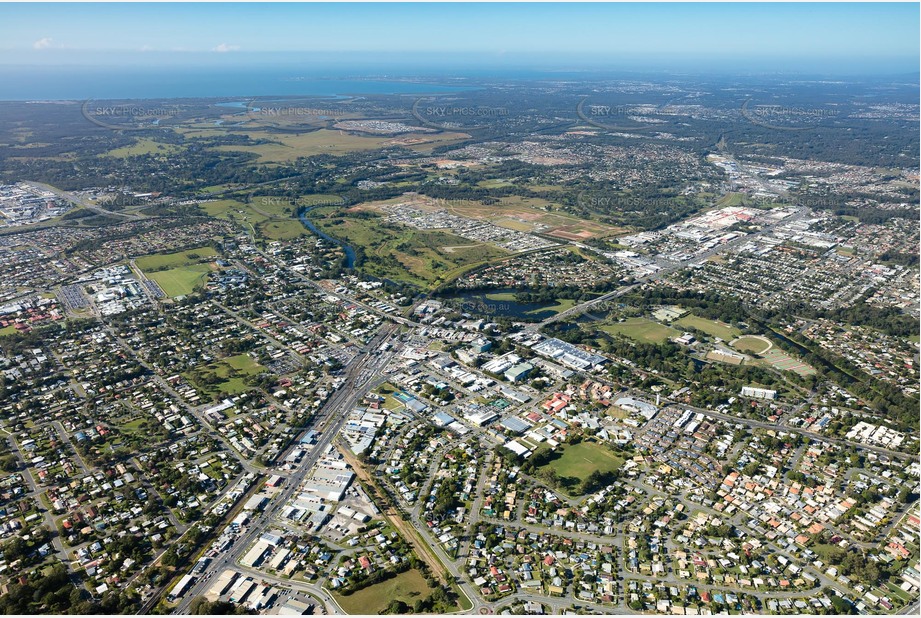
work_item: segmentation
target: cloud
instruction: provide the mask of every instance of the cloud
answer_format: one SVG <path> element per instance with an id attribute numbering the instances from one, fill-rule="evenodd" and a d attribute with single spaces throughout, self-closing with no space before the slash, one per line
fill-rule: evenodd
<path id="1" fill-rule="evenodd" d="M 45 37 L 38 40 L 33 43 L 33 48 L 37 50 L 47 49 L 52 46 L 52 37 Z"/>
<path id="2" fill-rule="evenodd" d="M 240 47 L 236 45 L 230 45 L 226 43 L 221 43 L 221 44 L 213 48 L 212 51 L 222 53 L 227 52 L 236 51 L 240 49 Z"/>

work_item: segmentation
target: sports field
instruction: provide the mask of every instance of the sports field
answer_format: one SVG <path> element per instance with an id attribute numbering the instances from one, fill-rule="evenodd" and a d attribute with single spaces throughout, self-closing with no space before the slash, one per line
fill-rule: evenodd
<path id="1" fill-rule="evenodd" d="M 729 343 L 732 347 L 742 352 L 758 354 L 762 354 L 769 350 L 772 346 L 771 341 L 761 336 L 745 335 Z"/>
<path id="2" fill-rule="evenodd" d="M 147 273 L 148 278 L 156 282 L 167 296 L 171 297 L 182 296 L 192 293 L 195 289 L 204 285 L 211 270 L 209 264 L 194 264 L 190 265 Z"/>
<path id="3" fill-rule="evenodd" d="M 715 337 L 728 341 L 740 335 L 741 331 L 729 325 L 719 321 L 704 318 L 689 314 L 673 322 L 674 325 L 687 328 L 693 328 Z"/>
<path id="4" fill-rule="evenodd" d="M 671 337 L 680 336 L 680 332 L 670 327 L 648 319 L 634 317 L 618 323 L 605 325 L 600 327 L 600 329 L 610 334 L 622 335 L 638 341 L 649 343 L 662 343 Z"/>
<path id="5" fill-rule="evenodd" d="M 816 372 L 814 368 L 802 361 L 794 358 L 775 348 L 768 351 L 762 355 L 762 364 L 768 364 L 777 369 L 788 371 L 792 371 L 802 376 L 814 375 Z"/>
<path id="6" fill-rule="evenodd" d="M 136 265 L 142 270 L 146 272 L 166 268 L 172 268 L 194 264 L 198 263 L 212 257 L 216 257 L 217 253 L 213 247 L 209 246 L 203 246 L 182 251 L 171 253 L 158 253 L 140 257 L 135 260 Z"/>

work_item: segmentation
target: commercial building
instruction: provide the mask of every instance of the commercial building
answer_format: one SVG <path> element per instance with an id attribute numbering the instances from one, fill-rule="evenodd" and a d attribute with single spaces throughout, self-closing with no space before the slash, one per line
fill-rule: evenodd
<path id="1" fill-rule="evenodd" d="M 741 393 L 742 396 L 750 397 L 758 399 L 763 399 L 772 400 L 776 399 L 777 391 L 773 390 L 747 386 L 742 388 Z"/>
<path id="2" fill-rule="evenodd" d="M 526 362 L 524 363 L 520 363 L 513 366 L 506 370 L 504 374 L 505 378 L 511 382 L 518 382 L 526 378 L 529 373 L 534 369 L 534 366 Z"/>

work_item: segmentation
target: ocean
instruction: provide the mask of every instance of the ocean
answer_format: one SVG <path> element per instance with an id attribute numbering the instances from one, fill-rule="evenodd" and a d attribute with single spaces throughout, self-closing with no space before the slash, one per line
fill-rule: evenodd
<path id="1" fill-rule="evenodd" d="M 332 97 L 353 95 L 396 94 L 418 95 L 450 93 L 468 89 L 464 87 L 404 80 L 340 78 L 326 78 L 307 75 L 295 69 L 263 69 L 248 67 L 235 70 L 224 68 L 192 69 L 169 69 L 147 68 L 141 70 L 70 67 L 16 67 L 0 66 L 0 100 L 13 101 L 50 100 L 160 99 L 293 96 Z"/>

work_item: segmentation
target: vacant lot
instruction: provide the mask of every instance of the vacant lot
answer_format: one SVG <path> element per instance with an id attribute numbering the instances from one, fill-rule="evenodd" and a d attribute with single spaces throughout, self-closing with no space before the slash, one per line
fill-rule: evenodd
<path id="1" fill-rule="evenodd" d="M 728 341 L 740 335 L 741 331 L 729 325 L 719 321 L 702 318 L 694 315 L 686 315 L 672 324 L 687 328 L 694 328 L 707 334 Z"/>
<path id="2" fill-rule="evenodd" d="M 584 441 L 574 445 L 567 445 L 558 450 L 559 455 L 546 464 L 554 470 L 559 478 L 577 478 L 580 483 L 586 479 L 591 473 L 597 471 L 603 473 L 616 471 L 624 463 L 623 459 L 614 454 L 605 447 L 597 443 Z"/>
<path id="3" fill-rule="evenodd" d="M 201 390 L 210 393 L 218 392 L 229 395 L 240 394 L 248 389 L 244 379 L 249 376 L 258 374 L 265 368 L 260 365 L 247 354 L 233 356 L 202 366 L 197 367 L 186 374 L 190 381 Z"/>
<path id="4" fill-rule="evenodd" d="M 610 334 L 622 335 L 642 342 L 653 343 L 662 343 L 671 337 L 680 336 L 680 332 L 672 328 L 651 320 L 644 318 L 628 318 L 626 321 L 614 324 L 605 325 L 600 328 Z"/>
<path id="5" fill-rule="evenodd" d="M 556 299 L 553 305 L 543 307 L 525 312 L 529 316 L 542 318 L 551 313 L 555 314 L 565 311 L 576 305 L 576 301 L 569 299 Z"/>
<path id="6" fill-rule="evenodd" d="M 381 614 L 392 600 L 401 600 L 411 608 L 416 600 L 423 599 L 429 595 L 431 591 L 419 570 L 411 569 L 383 582 L 370 586 L 348 595 L 334 594 L 336 602 L 349 614 Z"/>

